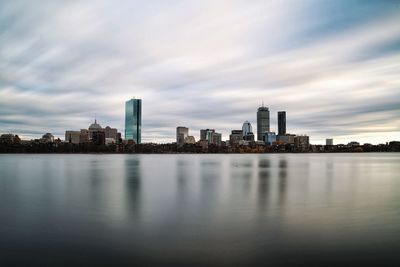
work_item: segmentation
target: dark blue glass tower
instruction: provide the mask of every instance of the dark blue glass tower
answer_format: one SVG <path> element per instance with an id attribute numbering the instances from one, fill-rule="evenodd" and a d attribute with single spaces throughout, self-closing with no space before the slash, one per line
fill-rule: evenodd
<path id="1" fill-rule="evenodd" d="M 141 142 L 141 109 L 142 103 L 141 99 L 132 99 L 125 102 L 125 139 L 128 140 L 133 140 L 136 144 L 140 144 Z"/>

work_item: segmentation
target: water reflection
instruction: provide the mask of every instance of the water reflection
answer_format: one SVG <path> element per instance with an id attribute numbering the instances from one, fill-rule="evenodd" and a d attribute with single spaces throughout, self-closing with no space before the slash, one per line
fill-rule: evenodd
<path id="1" fill-rule="evenodd" d="M 200 173 L 201 171 L 200 182 L 201 186 L 200 187 L 201 192 L 200 195 L 203 203 L 208 203 L 206 204 L 212 207 L 214 203 L 218 198 L 218 193 L 220 189 L 220 184 L 221 162 L 213 160 L 203 160 L 200 164 Z"/>
<path id="2" fill-rule="evenodd" d="M 338 266 L 352 265 L 363 266 L 371 262 L 376 266 L 386 265 L 388 260 L 399 260 L 397 249 L 400 215 L 396 210 L 399 197 L 399 178 L 400 154 L 381 153 L 377 154 L 339 155 L 248 155 L 60 155 L 29 158 L 25 155 L 0 155 L 0 213 L 1 217 L 0 232 L 1 263 L 5 266 L 81 266 L 266 266 L 327 266 L 333 258 Z M 50 184 L 47 188 L 42 183 Z"/>
<path id="3" fill-rule="evenodd" d="M 142 174 L 141 172 L 140 157 L 134 156 L 128 156 L 125 160 L 125 186 L 124 186 L 126 194 L 125 200 L 127 205 L 126 204 L 128 214 L 130 214 L 134 216 L 138 215 L 141 203 L 141 182 L 142 184 L 141 178 Z"/>
<path id="4" fill-rule="evenodd" d="M 271 172 L 270 165 L 271 167 L 270 159 L 268 158 L 260 158 L 258 162 L 258 168 L 259 166 L 258 173 L 258 201 L 259 211 L 263 210 L 267 207 L 267 203 L 270 189 L 271 177 Z"/>
<path id="5" fill-rule="evenodd" d="M 283 205 L 285 204 L 287 187 L 287 175 L 288 169 L 287 171 L 288 165 L 286 158 L 280 158 L 279 161 L 279 165 L 278 188 L 279 195 L 278 200 L 278 204 L 282 206 Z"/>
<path id="6" fill-rule="evenodd" d="M 230 162 L 231 169 L 229 170 L 230 174 L 231 191 L 241 193 L 242 197 L 248 198 L 251 193 L 252 179 L 253 171 L 254 171 L 252 159 L 239 160 L 235 159 Z"/>

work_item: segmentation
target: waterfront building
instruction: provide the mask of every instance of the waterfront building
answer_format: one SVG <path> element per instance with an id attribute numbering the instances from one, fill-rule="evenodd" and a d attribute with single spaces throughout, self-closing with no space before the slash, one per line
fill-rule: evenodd
<path id="1" fill-rule="evenodd" d="M 244 140 L 252 142 L 255 141 L 255 137 L 253 133 L 254 132 L 250 132 L 242 138 L 244 139 Z"/>
<path id="2" fill-rule="evenodd" d="M 250 122 L 249 121 L 245 121 L 242 126 L 242 131 L 243 137 L 244 137 L 250 133 L 252 133 L 252 127 Z"/>
<path id="3" fill-rule="evenodd" d="M 287 134 L 283 135 L 278 135 L 277 137 L 277 141 L 281 142 L 285 144 L 294 144 L 294 139 L 296 135 L 292 134 Z"/>
<path id="4" fill-rule="evenodd" d="M 268 145 L 272 145 L 273 143 L 277 141 L 277 136 L 275 132 L 268 132 L 264 133 L 263 137 L 263 141 Z"/>
<path id="5" fill-rule="evenodd" d="M 215 130 L 213 129 L 201 129 L 200 132 L 200 140 L 208 140 L 207 138 L 208 136 L 208 132 L 215 132 Z"/>
<path id="6" fill-rule="evenodd" d="M 105 145 L 105 132 L 100 130 L 98 131 L 96 131 L 92 132 L 92 138 L 91 140 L 94 144 L 99 145 Z"/>
<path id="7" fill-rule="evenodd" d="M 257 115 L 257 140 L 263 141 L 263 136 L 265 132 L 269 132 L 270 130 L 270 116 L 269 109 L 263 105 L 262 106 L 258 108 Z"/>
<path id="8" fill-rule="evenodd" d="M 326 145 L 328 146 L 332 146 L 333 144 L 333 139 L 326 139 Z"/>
<path id="9" fill-rule="evenodd" d="M 279 111 L 278 114 L 278 135 L 285 135 L 286 133 L 286 112 L 284 111 Z"/>
<path id="10" fill-rule="evenodd" d="M 89 130 L 85 129 L 81 129 L 80 131 L 80 135 L 79 142 L 81 143 L 85 143 L 89 142 Z"/>
<path id="11" fill-rule="evenodd" d="M 302 151 L 307 151 L 309 147 L 309 136 L 305 135 L 301 135 L 299 136 L 295 136 L 294 139 L 294 144 L 296 148 Z"/>
<path id="12" fill-rule="evenodd" d="M 185 138 L 188 137 L 189 129 L 187 127 L 179 126 L 176 129 L 176 141 L 177 145 L 182 146 L 183 146 L 185 142 Z"/>
<path id="13" fill-rule="evenodd" d="M 209 141 L 210 144 L 215 144 L 213 145 L 221 146 L 222 142 L 222 135 L 221 133 L 213 132 L 211 134 L 211 139 Z"/>
<path id="14" fill-rule="evenodd" d="M 51 133 L 47 133 L 42 136 L 42 141 L 46 143 L 53 143 L 54 141 L 54 137 Z"/>
<path id="15" fill-rule="evenodd" d="M 194 136 L 186 136 L 184 140 L 184 143 L 187 144 L 196 144 L 196 142 Z"/>
<path id="16" fill-rule="evenodd" d="M 142 104 L 142 100 L 140 99 L 131 99 L 125 102 L 125 139 L 128 140 L 133 140 L 136 144 L 140 144 L 141 142 L 141 124 Z"/>
<path id="17" fill-rule="evenodd" d="M 96 118 L 94 122 L 94 123 L 90 125 L 88 129 L 89 131 L 89 139 L 92 140 L 93 138 L 93 133 L 98 131 L 102 131 L 103 130 L 101 126 L 98 124 Z"/>
<path id="18" fill-rule="evenodd" d="M 231 145 L 235 145 L 239 143 L 240 140 L 243 140 L 243 131 L 241 130 L 232 130 L 230 135 L 229 138 L 229 142 Z"/>
<path id="19" fill-rule="evenodd" d="M 358 146 L 361 144 L 359 142 L 353 141 L 351 142 L 350 143 L 349 141 L 348 146 Z"/>
<path id="20" fill-rule="evenodd" d="M 9 133 L 11 134 L 2 134 L 0 137 L 0 144 L 18 144 L 22 141 L 21 140 L 18 135 L 16 135 Z"/>
<path id="21" fill-rule="evenodd" d="M 80 131 L 71 131 L 69 130 L 65 132 L 65 142 L 75 144 L 79 144 L 80 142 Z"/>
<path id="22" fill-rule="evenodd" d="M 104 129 L 105 133 L 105 138 L 111 138 L 115 140 L 117 140 L 117 134 L 118 132 L 116 128 L 111 128 L 110 126 L 106 126 Z"/>

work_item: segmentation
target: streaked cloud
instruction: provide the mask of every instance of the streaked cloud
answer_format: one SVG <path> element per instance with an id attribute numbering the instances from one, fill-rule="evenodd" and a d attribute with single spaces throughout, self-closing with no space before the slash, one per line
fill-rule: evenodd
<path id="1" fill-rule="evenodd" d="M 336 1 L 329 3 L 321 1 L 98 1 L 42 1 L 39 6 L 30 1 L 15 0 L 0 2 L 0 132 L 15 132 L 26 137 L 35 137 L 49 131 L 62 138 L 66 129 L 78 129 L 87 127 L 96 115 L 101 124 L 113 126 L 124 132 L 124 101 L 134 96 L 143 99 L 143 140 L 163 142 L 174 140 L 176 125 L 186 125 L 197 138 L 199 128 L 214 128 L 228 138 L 229 130 L 240 128 L 244 120 L 249 120 L 255 129 L 256 110 L 262 101 L 271 109 L 272 129 L 276 130 L 276 111 L 287 110 L 289 132 L 310 135 L 313 142 L 319 143 L 331 136 L 338 142 L 358 141 L 377 143 L 400 138 L 400 4 L 396 1 Z"/>

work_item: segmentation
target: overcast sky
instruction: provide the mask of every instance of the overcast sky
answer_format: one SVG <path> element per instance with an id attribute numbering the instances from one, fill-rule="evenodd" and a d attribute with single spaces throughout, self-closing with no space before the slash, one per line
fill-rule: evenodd
<path id="1" fill-rule="evenodd" d="M 215 128 L 227 140 L 231 129 L 240 129 L 244 120 L 250 120 L 256 133 L 256 110 L 263 100 L 271 113 L 271 131 L 277 131 L 277 111 L 287 110 L 287 129 L 290 133 L 310 135 L 312 143 L 323 143 L 325 138 L 334 138 L 335 143 L 353 141 L 377 143 L 400 139 L 400 1 L 327 1 L 283 0 L 275 1 L 204 1 L 62 1 L 48 0 L 34 1 L 0 0 L 0 133 L 12 132 L 26 138 L 38 137 L 48 131 L 63 139 L 65 130 L 87 128 L 96 114 L 98 122 L 104 127 L 109 124 L 124 133 L 124 102 L 133 96 L 143 100 L 142 137 L 143 142 L 167 142 L 175 140 L 176 126 L 187 126 L 197 140 L 200 128 Z"/>

